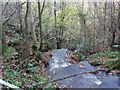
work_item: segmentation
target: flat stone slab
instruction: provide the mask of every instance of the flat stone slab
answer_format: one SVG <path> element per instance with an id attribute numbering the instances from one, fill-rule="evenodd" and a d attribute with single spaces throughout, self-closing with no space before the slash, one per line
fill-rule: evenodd
<path id="1" fill-rule="evenodd" d="M 87 61 L 85 61 L 79 62 L 85 67 L 80 67 L 74 64 L 71 64 L 65 59 L 67 55 L 68 50 L 66 49 L 58 49 L 60 50 L 55 50 L 52 52 L 52 56 L 49 60 L 49 65 L 47 69 L 47 71 L 52 80 L 55 79 L 63 78 L 64 77 L 75 74 L 80 72 L 84 72 L 98 70 L 98 68 L 90 65 L 91 64 Z M 77 75 L 77 76 L 66 79 L 59 81 L 58 80 L 58 84 L 69 87 L 76 88 L 119 88 L 119 82 L 120 84 L 119 77 L 111 74 L 106 74 L 105 72 L 101 71 L 100 70 L 98 74 L 96 74 L 90 73 Z"/>

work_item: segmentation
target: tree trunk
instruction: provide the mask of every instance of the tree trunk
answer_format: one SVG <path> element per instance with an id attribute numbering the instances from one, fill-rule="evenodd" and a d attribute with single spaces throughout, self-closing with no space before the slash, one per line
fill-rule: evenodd
<path id="1" fill-rule="evenodd" d="M 0 47 L 1 45 L 0 50 L 0 54 L 2 57 L 2 31 L 3 33 L 2 26 L 2 20 L 1 22 L 2 18 L 3 17 L 0 17 Z M 3 16 L 2 15 L 2 2 L 0 2 L 0 16 Z"/>
<path id="2" fill-rule="evenodd" d="M 32 22 L 33 18 L 32 16 L 32 12 L 31 8 L 32 10 L 31 5 L 31 1 L 29 4 L 29 19 L 30 27 L 31 37 L 33 41 L 33 42 L 36 46 L 37 40 L 36 36 L 33 26 Z"/>
<path id="3" fill-rule="evenodd" d="M 120 32 L 120 1 L 118 4 L 119 8 L 118 15 L 118 29 Z"/>
<path id="4" fill-rule="evenodd" d="M 57 42 L 58 44 L 57 39 L 57 32 L 58 34 L 57 29 L 56 23 L 57 25 L 56 14 L 56 0 L 54 2 L 54 29 L 55 27 L 54 32 L 55 30 L 54 35 L 55 39 L 54 42 L 57 48 L 58 48 Z"/>
<path id="5" fill-rule="evenodd" d="M 116 35 L 115 37 L 117 29 L 115 22 L 116 24 L 115 19 L 115 18 L 113 14 L 114 12 L 115 14 L 115 6 L 114 2 L 112 2 L 111 11 L 112 15 L 111 13 L 111 29 L 112 35 L 112 39 L 110 44 L 111 50 L 113 50 L 113 46 L 115 41 Z"/>
<path id="6" fill-rule="evenodd" d="M 0 19 L 0 35 L 1 39 L 0 37 L 0 43 L 2 47 L 0 51 L 2 56 L 3 54 L 4 56 L 4 52 L 7 50 L 8 46 L 6 42 L 5 33 L 3 29 L 3 26 L 2 17 Z M 2 10 L 2 3 L 1 1 L 1 6 L 0 11 L 1 9 L 0 14 L 2 15 L 0 15 L 1 17 L 3 15 Z"/>
<path id="7" fill-rule="evenodd" d="M 66 4 L 64 3 L 66 2 L 61 1 L 63 2 L 59 2 L 62 4 L 60 10 L 61 8 L 61 14 L 62 12 L 60 19 L 60 23 L 59 30 L 61 31 L 58 32 L 57 43 L 57 49 L 61 49 L 62 48 L 63 38 L 64 24 L 65 12 L 64 12 Z"/>
<path id="8" fill-rule="evenodd" d="M 45 4 L 45 0 L 43 1 L 43 5 L 41 7 L 40 4 L 40 0 L 38 0 L 38 9 L 39 19 L 39 23 L 40 35 L 40 45 L 39 50 L 42 50 L 43 44 L 43 39 L 42 26 L 42 21 L 41 23 L 42 19 L 41 21 L 42 14 Z"/>
<path id="9" fill-rule="evenodd" d="M 27 0 L 27 7 L 26 5 L 27 8 L 25 18 L 25 58 L 24 56 L 25 60 L 25 70 L 26 70 L 29 62 L 28 58 L 29 54 L 29 37 L 28 24 L 28 20 L 29 6 L 29 0 Z"/>

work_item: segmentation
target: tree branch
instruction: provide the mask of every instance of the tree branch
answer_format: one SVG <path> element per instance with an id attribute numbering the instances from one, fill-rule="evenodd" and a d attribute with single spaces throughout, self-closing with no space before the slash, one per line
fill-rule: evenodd
<path id="1" fill-rule="evenodd" d="M 76 74 L 71 75 L 61 78 L 53 80 L 52 80 L 45 82 L 41 82 L 35 85 L 31 85 L 34 87 L 42 85 L 49 83 L 50 83 L 62 80 L 69 78 L 74 77 L 81 74 L 92 73 L 99 71 L 107 71 L 105 70 L 99 70 L 101 69 L 93 71 L 84 72 L 80 72 Z"/>
<path id="2" fill-rule="evenodd" d="M 2 12 L 2 14 L 3 14 L 9 2 L 10 1 L 6 2 L 4 9 Z"/>
<path id="3" fill-rule="evenodd" d="M 16 9 L 9 17 L 3 24 L 4 25 L 9 21 L 12 16 L 16 13 Z"/>
<path id="4" fill-rule="evenodd" d="M 43 5 L 40 13 L 42 14 L 43 10 L 45 6 L 45 0 L 43 1 Z"/>
<path id="5" fill-rule="evenodd" d="M 12 16 L 16 13 L 17 9 L 9 16 L 9 18 L 2 24 L 4 25 L 9 21 Z M 26 3 L 26 2 L 23 3 L 19 5 L 22 5 Z"/>
<path id="6" fill-rule="evenodd" d="M 42 8 L 40 13 L 41 13 L 42 15 L 43 11 L 45 4 L 45 0 L 44 0 Z"/>

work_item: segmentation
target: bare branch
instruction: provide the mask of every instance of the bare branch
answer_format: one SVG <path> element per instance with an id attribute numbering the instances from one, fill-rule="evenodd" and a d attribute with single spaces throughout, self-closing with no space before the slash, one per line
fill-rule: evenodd
<path id="1" fill-rule="evenodd" d="M 45 4 L 45 0 L 43 2 L 42 10 L 41 8 L 41 13 L 42 15 L 43 11 Z"/>
<path id="2" fill-rule="evenodd" d="M 32 86 L 34 87 L 42 85 L 49 83 L 50 83 L 62 80 L 69 78 L 74 77 L 81 74 L 92 73 L 99 71 L 107 71 L 105 70 L 99 70 L 101 69 L 93 71 L 84 72 L 80 72 L 76 74 L 71 75 L 61 78 L 53 80 L 48 81 L 46 82 L 42 82 L 35 85 Z"/>

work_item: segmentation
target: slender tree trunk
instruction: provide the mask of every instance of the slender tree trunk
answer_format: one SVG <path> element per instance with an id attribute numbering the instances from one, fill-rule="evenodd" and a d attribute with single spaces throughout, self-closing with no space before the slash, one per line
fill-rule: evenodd
<path id="1" fill-rule="evenodd" d="M 0 20 L 0 56 L 2 56 L 2 31 L 3 33 L 2 26 L 2 2 L 0 2 L 0 17 L 1 15 Z M 2 69 L 0 69 L 0 79 L 2 79 Z M 2 58 L 1 60 L 0 58 L 0 66 L 2 66 L 3 62 Z M 2 85 L 0 85 L 1 90 L 2 89 Z"/>
<path id="2" fill-rule="evenodd" d="M 2 57 L 2 31 L 3 33 L 2 26 L 2 17 L 0 17 L 0 47 L 1 45 L 0 50 L 0 54 Z M 2 16 L 2 2 L 0 2 L 0 16 Z"/>
<path id="3" fill-rule="evenodd" d="M 87 51 L 89 47 L 86 45 L 88 44 L 87 39 L 88 41 L 87 35 L 87 31 L 88 29 L 86 23 L 86 19 L 84 15 L 83 16 L 84 12 L 84 2 L 82 2 L 81 10 L 80 8 L 79 10 L 80 7 L 77 8 L 79 13 L 79 16 L 78 17 L 80 18 L 81 26 L 83 33 L 83 38 L 84 36 L 83 41 L 83 49 L 82 51 L 86 56 L 87 52 Z"/>
<path id="4" fill-rule="evenodd" d="M 31 5 L 31 1 L 29 4 L 29 19 L 30 27 L 31 37 L 33 41 L 33 42 L 36 46 L 37 40 L 36 36 L 33 26 L 32 22 L 33 18 L 32 16 L 32 12 L 31 8 L 32 10 Z"/>
<path id="5" fill-rule="evenodd" d="M 114 43 L 115 42 L 115 38 L 116 36 L 115 35 L 117 30 L 115 29 L 117 29 L 115 25 L 116 21 L 115 23 L 115 19 L 113 13 L 115 13 L 115 6 L 114 2 L 112 2 L 111 11 L 111 29 L 112 35 L 112 39 L 110 45 L 112 51 Z"/>
<path id="6" fill-rule="evenodd" d="M 118 30 L 120 33 L 120 1 L 118 4 L 119 9 L 118 14 L 118 22 L 117 20 L 118 26 Z M 120 36 L 119 34 L 118 40 L 117 44 L 118 43 L 119 46 L 120 44 Z M 120 46 L 117 48 L 120 53 Z"/>
<path id="7" fill-rule="evenodd" d="M 106 39 L 106 32 L 105 34 L 106 30 L 106 3 L 105 1 L 104 8 L 104 24 L 103 29 L 104 27 L 103 31 L 104 29 L 103 34 L 104 35 L 103 38 L 104 36 L 103 43 L 103 49 L 105 49 L 105 47 L 106 43 L 105 45 Z"/>
<path id="8" fill-rule="evenodd" d="M 41 12 L 40 14 L 41 9 L 39 8 L 41 8 L 40 3 L 40 1 L 38 1 L 38 9 L 39 19 L 39 23 L 40 35 L 40 46 L 39 50 L 43 49 L 42 48 L 43 43 L 42 34 L 42 29 L 41 16 Z"/>
<path id="9" fill-rule="evenodd" d="M 24 56 L 25 60 L 25 70 L 26 70 L 29 62 L 28 58 L 29 54 L 29 37 L 28 24 L 28 20 L 29 6 L 29 0 L 27 0 L 27 7 L 26 5 L 27 8 L 25 18 L 25 58 Z"/>
<path id="10" fill-rule="evenodd" d="M 40 0 L 38 0 L 38 9 L 39 19 L 39 23 L 40 35 L 40 45 L 39 50 L 42 50 L 43 44 L 43 39 L 42 26 L 42 21 L 41 23 L 42 20 L 41 19 L 43 11 L 45 4 L 45 0 L 43 1 L 43 5 L 41 7 L 40 3 L 41 5 Z"/>
<path id="11" fill-rule="evenodd" d="M 2 17 L 0 18 L 1 20 L 0 21 L 1 25 L 0 29 L 2 30 L 0 30 L 1 34 L 1 41 L 2 49 L 1 52 L 2 50 L 2 55 L 4 55 L 4 52 L 7 50 L 8 46 L 6 42 L 5 33 L 3 29 L 3 26 Z M 1 11 L 1 17 L 3 14 L 2 9 L 2 5 L 3 5 L 1 1 L 1 9 L 0 7 Z"/>
<path id="12" fill-rule="evenodd" d="M 120 1 L 118 4 L 119 8 L 118 15 L 118 29 L 120 32 Z"/>
<path id="13" fill-rule="evenodd" d="M 39 23 L 40 35 L 40 45 L 39 50 L 42 50 L 43 44 L 43 39 L 42 26 L 42 21 L 41 23 L 42 19 L 41 21 L 42 14 L 45 4 L 45 0 L 43 1 L 43 5 L 41 7 L 40 2 L 40 0 L 38 0 L 38 9 L 39 19 Z"/>
<path id="14" fill-rule="evenodd" d="M 54 29 L 55 27 L 54 32 L 55 30 L 54 34 L 55 38 L 54 42 L 57 48 L 58 48 L 57 41 L 57 32 L 58 34 L 57 29 L 56 23 L 57 25 L 56 13 L 56 0 L 54 0 Z"/>
<path id="15" fill-rule="evenodd" d="M 60 25 L 57 39 L 57 49 L 58 49 L 62 48 L 63 38 L 64 24 L 65 12 L 64 12 L 66 4 L 66 3 L 62 1 L 61 3 L 60 1 L 61 5 L 60 7 L 62 8 L 60 8 L 62 12 L 60 19 Z"/>

